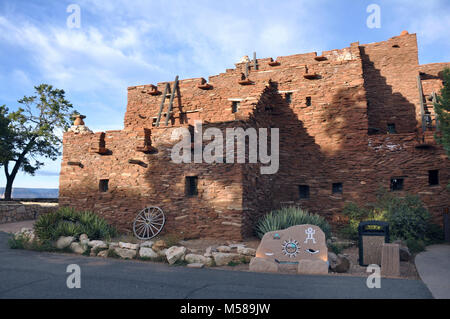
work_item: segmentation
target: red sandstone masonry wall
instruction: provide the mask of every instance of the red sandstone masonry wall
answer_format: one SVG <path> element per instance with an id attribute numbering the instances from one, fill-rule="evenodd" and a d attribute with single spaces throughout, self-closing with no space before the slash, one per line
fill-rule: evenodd
<path id="1" fill-rule="evenodd" d="M 380 185 L 389 187 L 391 177 L 404 177 L 405 183 L 404 192 L 419 194 L 438 222 L 442 222 L 442 210 L 450 205 L 450 199 L 445 188 L 450 175 L 449 162 L 441 147 L 433 144 L 427 149 L 418 149 L 416 132 L 419 104 L 417 77 L 420 71 L 435 74 L 441 65 L 418 66 L 416 35 L 404 35 L 379 43 L 359 46 L 357 42 L 347 48 L 322 52 L 326 60 L 316 61 L 316 52 L 276 58 L 278 65 L 272 66 L 268 64 L 273 59 L 259 59 L 257 71 L 250 62 L 249 78 L 253 83 L 249 85 L 238 84 L 245 67 L 242 63 L 208 79 L 212 89 L 204 91 L 198 87 L 202 79 L 180 80 L 180 91 L 174 103 L 174 115 L 168 127 L 152 128 L 152 119 L 157 116 L 162 96 L 150 95 L 151 85 L 128 88 L 128 100 L 124 131 L 107 131 L 105 140 L 109 155 L 89 153 L 90 146 L 99 134 L 77 135 L 69 132 L 64 135 L 64 150 L 60 181 L 60 203 L 83 209 L 92 209 L 123 229 L 130 230 L 132 221 L 139 210 L 149 205 L 161 206 L 169 218 L 164 231 L 180 234 L 187 238 L 200 237 L 215 237 L 238 239 L 251 235 L 258 218 L 272 209 L 285 205 L 299 205 L 324 216 L 335 225 L 343 221 L 341 212 L 346 202 L 353 201 L 364 204 L 375 200 L 375 192 Z M 280 169 L 276 175 L 260 175 L 260 164 L 175 164 L 170 161 L 170 150 L 176 141 L 170 141 L 171 132 L 181 125 L 186 127 L 198 119 L 202 119 L 205 127 L 218 127 L 223 131 L 228 127 L 280 128 Z M 190 175 L 199 176 L 199 197 L 187 198 L 184 193 L 184 178 Z M 144 128 L 151 129 L 151 141 L 158 153 L 146 154 L 136 151 L 136 147 L 144 145 Z M 428 186 L 428 170 L 439 169 L 440 185 Z M 310 199 L 299 200 L 298 185 L 310 185 Z M 99 193 L 99 179 L 109 179 L 110 189 L 109 193 Z M 343 194 L 332 194 L 332 183 L 343 182 Z M 399 134 L 386 134 L 387 123 L 395 123 Z M 424 92 L 439 84 L 434 77 L 431 83 L 423 79 Z M 235 114 L 231 111 L 232 100 L 240 100 L 240 108 Z M 137 159 L 147 164 L 147 168 L 128 163 L 128 159 Z M 379 127 L 378 135 L 368 135 L 369 127 Z M 68 165 L 69 161 L 82 162 L 84 168 Z M 318 74 L 316 79 L 306 79 L 305 74 Z M 159 91 L 164 91 L 164 82 L 156 85 Z M 312 100 L 309 107 L 306 102 L 308 96 Z M 285 96 L 291 93 L 291 103 Z M 164 113 L 169 104 L 167 98 Z"/>
<path id="2" fill-rule="evenodd" d="M 138 131 L 107 131 L 105 136 L 106 148 L 110 151 L 110 155 L 102 155 L 88 152 L 95 134 L 84 134 L 64 133 L 64 148 L 60 179 L 60 205 L 74 207 L 78 209 L 95 211 L 122 230 L 130 231 L 135 217 L 139 211 L 148 206 L 160 206 L 167 215 L 167 222 L 164 231 L 172 233 L 176 233 L 186 238 L 207 237 L 226 237 L 232 239 L 241 239 L 242 183 L 241 165 L 227 164 L 220 165 L 198 164 L 176 164 L 170 161 L 170 150 L 175 141 L 170 141 L 173 128 L 152 129 L 152 144 L 157 150 L 157 154 L 146 154 L 136 151 L 136 147 L 143 144 Z M 199 177 L 198 196 L 189 198 L 185 194 L 185 176 L 195 176 Z M 99 191 L 99 179 L 109 179 L 109 191 L 105 193 Z M 134 164 L 129 164 L 128 159 L 136 159 L 148 164 L 147 168 Z M 67 164 L 69 162 L 82 162 L 83 168 Z"/>
<path id="3" fill-rule="evenodd" d="M 419 93 L 417 85 L 417 77 L 419 73 L 418 66 L 418 55 L 416 34 L 408 34 L 406 35 L 394 37 L 386 41 L 362 45 L 360 46 L 363 63 L 365 83 L 365 87 L 367 94 L 368 106 L 369 126 L 372 131 L 381 134 L 386 134 L 388 124 L 394 123 L 398 133 L 403 133 L 414 132 L 420 123 L 420 106 Z"/>

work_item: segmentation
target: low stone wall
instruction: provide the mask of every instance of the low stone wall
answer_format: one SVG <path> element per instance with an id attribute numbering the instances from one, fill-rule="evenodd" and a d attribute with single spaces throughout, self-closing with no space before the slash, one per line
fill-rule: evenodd
<path id="1" fill-rule="evenodd" d="M 30 220 L 36 219 L 40 215 L 57 210 L 59 206 L 58 203 L 34 202 L 10 201 L 0 201 L 0 224 Z"/>

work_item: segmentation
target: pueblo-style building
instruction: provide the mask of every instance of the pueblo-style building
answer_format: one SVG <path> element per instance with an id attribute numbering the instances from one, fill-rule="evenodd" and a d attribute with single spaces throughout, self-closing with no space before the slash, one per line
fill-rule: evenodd
<path id="1" fill-rule="evenodd" d="M 319 57 L 315 52 L 281 57 L 241 61 L 232 69 L 208 79 L 197 78 L 128 88 L 128 101 L 123 130 L 93 133 L 80 121 L 64 134 L 64 146 L 60 180 L 60 205 L 95 211 L 122 230 L 131 230 L 134 217 L 147 206 L 159 206 L 167 216 L 163 232 L 179 234 L 185 238 L 212 237 L 238 240 L 252 235 L 256 221 L 267 212 L 285 205 L 297 205 L 324 216 L 335 226 L 345 222 L 341 212 L 346 202 L 368 203 L 374 201 L 377 189 L 382 186 L 401 196 L 407 193 L 418 194 L 431 213 L 435 222 L 442 223 L 443 210 L 450 206 L 450 196 L 446 187 L 450 174 L 449 161 L 442 147 L 432 137 L 438 130 L 431 101 L 442 86 L 442 71 L 449 63 L 419 65 L 416 35 L 405 32 L 384 42 L 366 44 L 352 43 L 348 48 L 323 52 Z M 261 163 L 200 163 L 178 164 L 171 161 L 172 133 L 181 127 L 192 129 L 195 120 L 201 120 L 203 129 L 214 127 L 224 131 L 228 128 L 279 128 L 279 171 L 275 174 L 260 174 Z"/>

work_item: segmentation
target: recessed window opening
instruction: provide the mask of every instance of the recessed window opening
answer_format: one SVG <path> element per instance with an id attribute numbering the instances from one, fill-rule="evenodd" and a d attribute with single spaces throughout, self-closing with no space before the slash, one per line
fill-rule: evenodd
<path id="1" fill-rule="evenodd" d="M 233 101 L 232 104 L 232 113 L 236 113 L 239 110 L 240 106 L 240 102 L 238 101 Z"/>
<path id="2" fill-rule="evenodd" d="M 292 101 L 292 94 L 291 92 L 287 92 L 286 94 L 285 92 L 285 99 L 288 104 L 290 104 Z"/>
<path id="3" fill-rule="evenodd" d="M 107 179 L 103 179 L 99 181 L 99 191 L 102 192 L 107 192 L 109 188 L 109 180 Z"/>
<path id="4" fill-rule="evenodd" d="M 389 123 L 387 129 L 388 133 L 391 134 L 395 134 L 397 133 L 395 124 L 393 123 Z"/>
<path id="5" fill-rule="evenodd" d="M 312 102 L 311 98 L 312 97 L 306 97 L 306 106 L 311 106 L 311 100 Z"/>
<path id="6" fill-rule="evenodd" d="M 332 186 L 332 193 L 335 194 L 342 194 L 343 192 L 343 184 L 341 183 L 333 183 Z"/>
<path id="7" fill-rule="evenodd" d="M 439 185 L 439 170 L 430 170 L 428 171 L 429 175 L 429 185 L 431 186 L 435 185 Z"/>
<path id="8" fill-rule="evenodd" d="M 186 176 L 185 185 L 185 189 L 187 197 L 188 196 L 197 196 L 198 194 L 198 177 L 196 176 Z"/>
<path id="9" fill-rule="evenodd" d="M 310 197 L 310 187 L 307 185 L 299 185 L 299 198 L 302 199 L 309 199 Z"/>
<path id="10" fill-rule="evenodd" d="M 391 191 L 396 191 L 403 190 L 404 184 L 404 179 L 402 178 L 391 178 L 390 187 Z"/>

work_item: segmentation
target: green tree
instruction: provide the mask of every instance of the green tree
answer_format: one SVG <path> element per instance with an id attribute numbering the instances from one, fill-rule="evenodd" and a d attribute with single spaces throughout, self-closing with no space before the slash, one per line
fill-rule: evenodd
<path id="1" fill-rule="evenodd" d="M 44 84 L 35 87 L 35 91 L 36 95 L 29 97 L 25 96 L 17 102 L 21 105 L 17 111 L 8 113 L 8 109 L 4 106 L 0 108 L 0 149 L 2 153 L 0 156 L 1 166 L 3 166 L 6 178 L 5 199 L 10 200 L 11 196 L 13 183 L 19 170 L 32 175 L 44 164 L 36 159 L 38 157 L 48 158 L 55 161 L 60 154 L 60 147 L 62 143 L 62 131 L 67 129 L 70 124 L 72 104 L 65 99 L 65 94 L 64 90 L 54 88 L 50 85 Z"/>
<path id="2" fill-rule="evenodd" d="M 436 139 L 438 143 L 442 144 L 446 152 L 450 157 L 450 68 L 443 69 L 443 77 L 444 85 L 440 93 L 437 97 L 437 101 L 434 103 L 434 107 L 439 123 L 440 134 L 436 134 Z"/>

